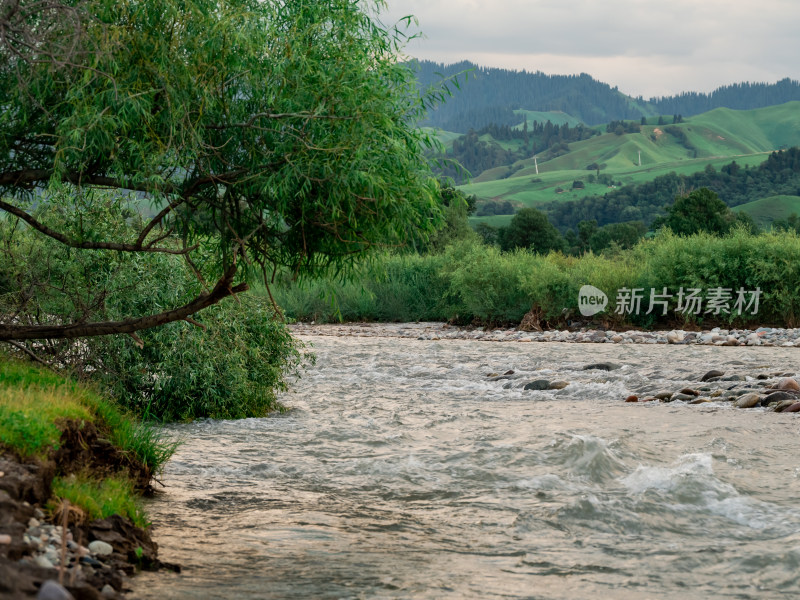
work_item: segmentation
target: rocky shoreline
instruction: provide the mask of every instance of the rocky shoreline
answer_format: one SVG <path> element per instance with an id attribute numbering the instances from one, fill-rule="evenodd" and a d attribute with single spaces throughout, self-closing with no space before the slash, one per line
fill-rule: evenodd
<path id="1" fill-rule="evenodd" d="M 488 329 L 455 326 L 445 323 L 422 322 L 418 323 L 359 323 L 337 324 L 295 323 L 289 326 L 293 333 L 299 335 L 355 336 L 362 337 L 395 337 L 422 340 L 446 340 L 451 339 L 496 342 L 538 342 L 644 344 L 697 344 L 713 346 L 763 346 L 800 347 L 800 329 L 762 327 L 755 329 L 726 329 L 717 327 L 709 330 L 697 331 L 674 330 L 666 331 L 643 331 L 637 330 L 617 331 L 585 327 L 575 330 L 524 331 L 518 328 L 504 328 Z"/>
<path id="2" fill-rule="evenodd" d="M 107 464 L 109 453 L 105 443 L 92 428 L 85 428 L 81 437 L 70 435 L 71 427 L 67 427 L 62 436 L 60 449 L 56 456 L 45 461 L 34 459 L 23 460 L 10 450 L 0 448 L 0 599 L 36 598 L 40 600 L 92 600 L 122 598 L 129 589 L 126 579 L 141 569 L 153 570 L 163 567 L 177 570 L 177 566 L 161 563 L 157 557 L 157 546 L 152 540 L 148 531 L 135 526 L 128 519 L 115 515 L 104 519 L 86 520 L 81 511 L 67 505 L 59 507 L 60 511 L 46 511 L 45 507 L 51 496 L 51 484 L 56 472 L 71 472 L 63 457 L 80 457 L 80 464 L 87 464 L 87 453 L 105 452 L 105 459 L 89 460 L 88 464 Z"/>
<path id="3" fill-rule="evenodd" d="M 762 408 L 770 411 L 791 413 L 800 412 L 800 384 L 795 377 L 796 373 L 776 372 L 752 374 L 728 373 L 722 370 L 714 369 L 696 377 L 696 383 L 690 386 L 684 385 L 678 389 L 672 390 L 650 384 L 640 387 L 623 399 L 628 403 L 660 402 L 664 403 L 675 402 L 694 405 L 716 402 L 730 403 L 737 408 Z M 524 391 L 548 391 L 565 389 L 571 385 L 570 380 L 532 379 L 528 376 L 509 370 L 503 373 L 486 373 L 486 380 L 492 382 L 501 382 L 504 389 L 518 388 Z M 621 369 L 622 365 L 611 362 L 585 364 L 582 370 L 608 372 Z"/>

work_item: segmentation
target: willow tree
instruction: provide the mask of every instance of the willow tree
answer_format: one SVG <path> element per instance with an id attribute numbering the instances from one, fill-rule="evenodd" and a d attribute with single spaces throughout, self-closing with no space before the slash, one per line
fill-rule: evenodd
<path id="1" fill-rule="evenodd" d="M 356 0 L 88 0 L 84 2 L 44 3 L 4 0 L 2 7 L 17 6 L 17 13 L 0 14 L 0 218 L 6 232 L 22 229 L 63 245 L 65 251 L 172 255 L 190 265 L 204 288 L 192 299 L 150 314 L 132 314 L 110 322 L 85 313 L 67 323 L 63 315 L 38 314 L 36 322 L 21 319 L 40 293 L 54 293 L 54 282 L 23 281 L 8 294 L 0 314 L 0 340 L 70 338 L 134 332 L 190 317 L 202 309 L 247 289 L 252 277 L 270 278 L 279 269 L 300 277 L 347 269 L 354 259 L 376 247 L 403 244 L 410 235 L 427 235 L 440 218 L 435 189 L 422 154 L 427 138 L 412 125 L 424 109 L 410 72 L 398 60 L 405 38 L 397 28 L 384 26 Z M 121 207 L 131 203 L 147 218 L 128 218 L 129 227 L 107 227 L 109 196 Z M 8 257 L 15 249 L 9 233 L 1 246 Z M 69 20 L 46 18 L 68 7 Z M 64 26 L 72 27 L 69 43 L 64 42 Z M 126 293 L 146 295 L 153 290 L 131 289 Z M 35 7 L 49 6 L 50 12 L 37 14 Z M 17 29 L 9 28 L 11 14 Z"/>

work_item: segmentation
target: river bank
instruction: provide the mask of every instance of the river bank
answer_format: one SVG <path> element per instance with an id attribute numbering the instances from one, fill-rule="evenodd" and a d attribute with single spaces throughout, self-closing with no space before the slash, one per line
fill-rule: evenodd
<path id="1" fill-rule="evenodd" d="M 11 361 L 0 361 L 0 598 L 77 599 L 122 598 L 130 588 L 128 578 L 140 570 L 172 567 L 158 560 L 156 543 L 151 539 L 148 521 L 137 498 L 152 491 L 151 483 L 176 445 L 164 442 L 155 432 L 138 424 L 97 393 L 50 371 Z"/>
<path id="2" fill-rule="evenodd" d="M 800 328 L 777 328 L 765 327 L 754 329 L 725 329 L 717 327 L 709 330 L 694 331 L 674 330 L 653 331 L 635 330 L 620 331 L 586 328 L 567 330 L 524 331 L 519 328 L 498 328 L 488 329 L 472 327 L 461 327 L 439 322 L 395 323 L 351 323 L 335 324 L 298 322 L 290 325 L 291 332 L 297 335 L 327 336 L 386 337 L 425 340 L 470 340 L 494 342 L 546 342 L 636 344 L 674 344 L 685 345 L 698 344 L 710 346 L 763 346 L 800 347 Z"/>

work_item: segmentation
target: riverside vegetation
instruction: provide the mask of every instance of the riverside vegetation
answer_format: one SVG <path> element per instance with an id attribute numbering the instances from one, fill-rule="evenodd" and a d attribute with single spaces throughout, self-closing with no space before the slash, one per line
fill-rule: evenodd
<path id="1" fill-rule="evenodd" d="M 543 327 L 556 327 L 582 320 L 578 308 L 578 291 L 584 285 L 590 284 L 604 291 L 610 300 L 607 310 L 594 318 L 600 325 L 617 329 L 632 325 L 640 327 L 696 328 L 716 324 L 744 326 L 766 324 L 795 327 L 800 316 L 800 299 L 795 292 L 800 286 L 800 239 L 794 231 L 772 231 L 755 235 L 741 227 L 721 236 L 703 232 L 681 237 L 666 229 L 628 249 L 572 257 L 556 251 L 541 255 L 525 248 L 507 252 L 475 240 L 462 240 L 435 254 L 386 254 L 364 266 L 357 280 L 349 282 L 326 280 L 303 285 L 287 283 L 274 291 L 276 299 L 291 318 L 309 321 L 449 321 L 460 324 L 517 324 L 530 311 Z M 661 289 L 665 287 L 674 293 L 681 289 L 719 287 L 762 291 L 758 314 L 707 314 L 677 313 L 670 309 L 664 317 L 657 310 L 650 314 L 617 314 L 617 290 L 625 288 Z"/>

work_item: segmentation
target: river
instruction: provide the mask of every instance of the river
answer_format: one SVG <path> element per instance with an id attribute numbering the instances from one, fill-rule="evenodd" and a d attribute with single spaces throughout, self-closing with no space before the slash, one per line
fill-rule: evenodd
<path id="1" fill-rule="evenodd" d="M 147 504 L 162 560 L 182 564 L 182 574 L 144 573 L 132 579 L 134 598 L 304 599 L 309 598 L 621 598 L 788 598 L 800 595 L 800 461 L 798 457 L 799 415 L 735 408 L 729 403 L 624 403 L 626 395 L 645 389 L 681 389 L 712 368 L 748 376 L 800 371 L 800 353 L 790 348 L 488 342 L 453 340 L 305 336 L 319 359 L 282 399 L 292 410 L 283 416 L 235 421 L 206 421 L 170 426 L 167 430 L 184 441 L 164 473 L 165 492 Z M 530 380 L 543 378 L 570 381 L 566 389 L 528 392 L 486 377 L 510 369 Z M 611 360 L 624 366 L 614 371 L 583 370 L 583 365 Z"/>

